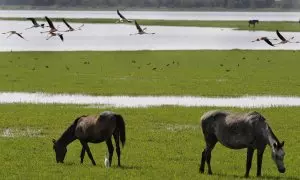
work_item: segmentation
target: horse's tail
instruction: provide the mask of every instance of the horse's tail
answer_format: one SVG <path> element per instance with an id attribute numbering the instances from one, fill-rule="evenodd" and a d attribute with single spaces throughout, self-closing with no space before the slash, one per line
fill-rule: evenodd
<path id="1" fill-rule="evenodd" d="M 117 126 L 119 130 L 120 134 L 120 135 L 119 137 L 123 147 L 124 147 L 126 139 L 125 124 L 125 122 L 122 116 L 118 114 L 116 115 L 117 121 Z"/>

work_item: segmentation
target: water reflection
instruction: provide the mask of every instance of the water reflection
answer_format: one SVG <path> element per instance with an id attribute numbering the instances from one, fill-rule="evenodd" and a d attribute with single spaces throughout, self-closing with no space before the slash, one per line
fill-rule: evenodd
<path id="1" fill-rule="evenodd" d="M 135 33 L 136 29 L 134 25 L 116 24 L 86 24 L 82 31 L 64 33 L 65 42 L 61 42 L 58 37 L 54 37 L 46 41 L 46 34 L 40 34 L 41 29 L 37 29 L 23 30 L 31 26 L 31 22 L 21 21 L 0 21 L 0 32 L 4 32 L 14 30 L 21 32 L 28 41 L 25 41 L 16 36 L 12 36 L 7 39 L 6 35 L 0 34 L 0 51 L 66 51 L 89 50 L 105 51 L 108 50 L 114 51 L 119 50 L 190 50 L 205 49 L 218 50 L 241 49 L 259 49 L 263 50 L 270 49 L 276 50 L 280 49 L 293 50 L 300 49 L 300 44 L 286 44 L 275 48 L 268 45 L 264 41 L 252 43 L 250 42 L 260 36 L 276 37 L 276 32 L 252 31 L 238 31 L 228 28 L 209 28 L 187 27 L 175 27 L 153 26 L 148 26 L 147 31 L 157 33 L 154 35 L 145 35 L 129 36 L 130 33 Z M 281 33 L 286 37 L 295 36 L 295 40 L 300 40 L 300 33 L 286 32 Z M 65 26 L 60 23 L 55 24 L 60 25 L 60 29 L 64 30 Z M 82 24 L 71 23 L 73 27 L 79 26 Z"/>
<path id="2" fill-rule="evenodd" d="M 176 20 L 241 20 L 258 19 L 262 21 L 298 21 L 300 17 L 300 12 L 211 12 L 213 11 L 205 12 L 195 12 L 165 11 L 124 11 L 124 15 L 130 19 L 153 19 Z M 43 11 L 33 10 L 35 11 L 27 10 L 0 10 L 0 17 L 42 17 L 46 16 L 53 17 L 76 18 L 118 18 L 116 11 Z"/>

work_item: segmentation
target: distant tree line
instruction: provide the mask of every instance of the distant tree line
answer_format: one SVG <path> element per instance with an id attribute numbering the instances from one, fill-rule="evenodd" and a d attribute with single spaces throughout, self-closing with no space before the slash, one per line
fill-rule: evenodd
<path id="1" fill-rule="evenodd" d="M 46 6 L 69 7 L 124 7 L 157 8 L 231 8 L 229 9 L 238 8 L 292 8 L 300 8 L 299 4 L 300 0 L 0 0 L 0 5 L 11 5 L 42 6 Z"/>

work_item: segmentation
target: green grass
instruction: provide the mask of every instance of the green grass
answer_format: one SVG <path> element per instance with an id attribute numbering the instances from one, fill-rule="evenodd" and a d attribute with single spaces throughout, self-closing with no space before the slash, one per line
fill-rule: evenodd
<path id="1" fill-rule="evenodd" d="M 75 106 L 43 105 L 0 105 L 1 118 L 0 125 L 0 133 L 2 134 L 4 128 L 22 129 L 28 127 L 32 129 L 41 129 L 43 137 L 16 137 L 12 138 L 0 137 L 0 160 L 1 164 L 0 175 L 3 179 L 92 179 L 98 177 L 109 179 L 230 179 L 243 177 L 245 169 L 246 150 L 230 150 L 218 144 L 212 154 L 212 170 L 217 175 L 211 176 L 198 174 L 200 155 L 204 147 L 203 136 L 199 124 L 199 117 L 210 108 L 202 108 L 166 107 L 136 109 L 111 109 L 122 114 L 126 121 L 127 141 L 125 147 L 122 151 L 122 162 L 124 169 L 116 168 L 116 154 L 113 160 L 113 167 L 109 169 L 104 168 L 104 158 L 106 151 L 105 143 L 89 145 L 98 166 L 92 166 L 90 160 L 86 156 L 84 164 L 80 165 L 80 143 L 76 141 L 69 146 L 65 164 L 56 164 L 51 139 L 58 138 L 77 116 L 84 114 L 95 114 L 106 110 L 100 108 L 90 109 L 85 107 Z M 300 142 L 298 137 L 300 133 L 299 120 L 300 108 L 272 108 L 270 109 L 258 109 L 267 119 L 274 132 L 280 140 L 285 140 L 285 149 L 286 153 L 285 164 L 287 169 L 286 174 L 279 174 L 270 156 L 270 147 L 266 149 L 263 162 L 263 176 L 268 179 L 281 178 L 297 179 L 300 175 L 298 168 L 300 157 Z M 251 176 L 255 177 L 256 167 L 256 156 L 254 156 Z M 250 111 L 247 109 L 230 109 L 236 111 Z"/>
<path id="2" fill-rule="evenodd" d="M 233 50 L 231 51 L 153 51 L 121 52 L 12 52 L 0 53 L 0 91 L 16 91 L 35 92 L 64 93 L 81 93 L 97 95 L 183 95 L 224 96 L 257 95 L 300 95 L 300 76 L 299 72 L 300 60 L 300 51 L 247 51 Z"/>
<path id="3" fill-rule="evenodd" d="M 248 27 L 248 21 L 210 21 L 188 20 L 153 20 L 137 19 L 138 23 L 142 25 L 146 25 L 169 26 L 175 26 L 198 27 L 217 27 L 230 28 L 234 28 L 238 30 L 259 30 L 272 31 L 276 31 L 277 29 L 281 31 L 287 31 L 296 32 L 300 31 L 300 25 L 298 22 L 286 21 L 277 22 L 267 21 L 262 21 L 258 24 L 257 24 L 255 28 L 251 27 Z M 68 22 L 79 23 L 115 23 L 116 19 L 87 19 L 83 18 L 81 19 L 67 19 Z M 23 18 L 10 18 L 0 17 L 0 20 L 27 20 Z M 61 18 L 51 18 L 54 19 L 52 20 L 57 22 L 61 21 Z M 37 20 L 43 20 L 44 22 L 44 18 L 37 18 Z"/>

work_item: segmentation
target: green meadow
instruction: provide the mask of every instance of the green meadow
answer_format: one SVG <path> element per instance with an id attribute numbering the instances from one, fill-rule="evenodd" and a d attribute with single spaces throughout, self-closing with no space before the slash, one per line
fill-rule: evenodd
<path id="1" fill-rule="evenodd" d="M 61 93 L 82 93 L 96 95 L 182 95 L 205 96 L 230 96 L 253 95 L 300 95 L 300 76 L 299 72 L 300 60 L 300 51 L 250 51 L 232 50 L 230 51 L 170 51 L 104 52 L 11 52 L 0 53 L 0 91 L 15 91 L 38 92 Z"/>
<path id="2" fill-rule="evenodd" d="M 280 31 L 285 31 L 296 32 L 300 31 L 300 24 L 296 21 L 281 21 L 277 22 L 271 21 L 260 21 L 258 25 L 257 23 L 254 29 L 251 24 L 250 28 L 248 25 L 248 21 L 211 21 L 189 20 L 155 20 L 137 19 L 138 23 L 141 25 L 167 26 L 172 26 L 195 27 L 214 27 L 229 28 L 233 28 L 237 30 L 253 30 L 276 31 L 277 29 Z M 77 18 L 71 19 L 65 19 L 71 23 L 93 23 L 100 24 L 115 23 L 117 19 L 117 14 L 115 19 L 97 19 L 83 18 L 75 19 Z M 24 18 L 10 18 L 0 17 L 0 20 L 27 20 Z M 50 18 L 55 22 L 62 22 L 61 18 Z M 40 21 L 45 21 L 45 18 L 35 18 Z"/>
<path id="3" fill-rule="evenodd" d="M 214 108 L 179 107 L 169 106 L 145 108 L 113 108 L 67 105 L 0 104 L 1 115 L 0 126 L 0 177 L 7 179 L 92 179 L 100 178 L 113 179 L 235 179 L 242 178 L 245 172 L 246 156 L 246 150 L 229 150 L 218 143 L 212 154 L 212 164 L 213 176 L 199 173 L 199 163 L 204 146 L 204 142 L 199 120 L 203 113 Z M 232 50 L 230 51 L 163 51 L 105 52 L 0 52 L 0 92 L 7 91 L 61 93 L 82 93 L 96 95 L 177 95 L 212 96 L 269 95 L 299 95 L 300 89 L 299 59 L 300 51 L 250 51 Z M 121 161 L 123 168 L 116 168 L 116 152 L 114 155 L 112 168 L 108 169 L 104 168 L 104 157 L 107 151 L 105 143 L 89 145 L 98 166 L 93 166 L 86 155 L 84 164 L 80 164 L 80 144 L 77 140 L 69 146 L 67 155 L 64 164 L 57 164 L 52 146 L 52 138 L 58 138 L 76 117 L 86 114 L 96 114 L 105 110 L 111 110 L 123 115 L 126 123 L 127 142 L 122 152 Z M 288 108 L 248 109 L 226 108 L 233 111 L 244 112 L 255 110 L 263 114 L 279 139 L 285 141 L 285 164 L 287 170 L 285 174 L 280 174 L 272 160 L 269 146 L 265 151 L 262 171 L 264 179 L 299 179 L 300 174 L 298 166 L 300 159 L 300 146 L 299 140 L 300 130 L 299 121 L 300 111 L 298 107 Z M 254 156 L 251 174 L 251 178 L 255 178 L 256 166 L 256 156 Z"/>
<path id="4" fill-rule="evenodd" d="M 68 146 L 68 152 L 64 164 L 56 164 L 51 138 L 58 138 L 73 121 L 77 117 L 84 114 L 95 114 L 108 109 L 99 108 L 90 108 L 82 106 L 36 105 L 0 105 L 1 116 L 0 127 L 2 136 L 3 129 L 12 129 L 16 131 L 21 131 L 25 129 L 40 130 L 37 137 L 20 136 L 16 133 L 15 137 L 0 137 L 0 160 L 1 164 L 0 177 L 7 179 L 92 179 L 100 178 L 113 179 L 227 179 L 242 178 L 245 172 L 246 150 L 229 150 L 218 143 L 212 154 L 212 169 L 215 175 L 199 174 L 199 162 L 204 145 L 203 136 L 199 124 L 200 115 L 212 108 L 159 107 L 153 108 L 129 109 L 122 108 L 118 109 L 109 109 L 122 114 L 126 122 L 127 141 L 125 146 L 122 150 L 121 161 L 123 168 L 116 168 L 116 153 L 114 155 L 112 168 L 106 169 L 104 165 L 104 157 L 107 150 L 105 143 L 91 144 L 90 147 L 98 166 L 93 166 L 86 155 L 84 164 L 80 164 L 80 153 L 81 147 L 79 142 L 75 141 Z M 300 132 L 299 121 L 300 112 L 298 108 L 271 108 L 269 109 L 254 109 L 264 114 L 279 140 L 285 140 L 286 152 L 285 163 L 287 170 L 285 174 L 280 174 L 272 160 L 269 147 L 265 150 L 263 165 L 263 178 L 270 179 L 299 179 L 300 173 L 298 169 L 298 163 L 300 159 L 300 148 L 298 136 Z M 255 178 L 256 166 L 256 156 L 254 156 L 251 177 Z M 233 111 L 249 111 L 249 109 L 229 109 Z"/>

